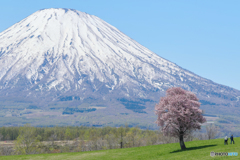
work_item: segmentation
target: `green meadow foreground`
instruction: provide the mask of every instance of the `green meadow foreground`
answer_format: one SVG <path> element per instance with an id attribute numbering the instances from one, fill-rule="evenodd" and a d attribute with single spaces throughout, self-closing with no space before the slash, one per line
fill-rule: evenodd
<path id="1" fill-rule="evenodd" d="M 234 145 L 229 143 L 228 145 L 224 145 L 224 140 L 222 139 L 206 140 L 185 142 L 187 149 L 181 152 L 179 143 L 166 144 L 149 146 L 131 148 L 117 149 L 96 151 L 80 152 L 48 154 L 25 155 L 5 156 L 0 157 L 0 159 L 7 160 L 17 159 L 18 160 L 46 160 L 44 159 L 53 160 L 73 160 L 77 159 L 88 160 L 101 160 L 116 159 L 123 160 L 130 159 L 128 160 L 141 159 L 187 159 L 185 160 L 192 159 L 202 160 L 213 159 L 240 159 L 240 155 L 237 156 L 215 156 L 214 158 L 210 156 L 210 151 L 219 152 L 237 152 L 240 154 L 240 137 L 234 139 L 235 143 Z"/>

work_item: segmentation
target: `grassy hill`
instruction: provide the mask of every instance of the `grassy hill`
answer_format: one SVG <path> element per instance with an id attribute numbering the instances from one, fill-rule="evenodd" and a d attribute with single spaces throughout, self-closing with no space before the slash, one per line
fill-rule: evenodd
<path id="1" fill-rule="evenodd" d="M 179 143 L 166 144 L 150 146 L 138 147 L 133 148 L 117 149 L 96 151 L 82 152 L 69 153 L 47 154 L 28 155 L 12 156 L 4 156 L 0 157 L 0 159 L 7 160 L 11 160 L 15 159 L 22 160 L 46 160 L 44 159 L 53 160 L 85 160 L 109 160 L 113 159 L 126 160 L 143 160 L 150 159 L 148 160 L 162 159 L 160 160 L 166 159 L 173 160 L 178 159 L 185 160 L 194 159 L 198 160 L 217 159 L 240 159 L 240 155 L 237 156 L 225 156 L 211 157 L 210 154 L 211 151 L 218 152 L 237 152 L 240 154 L 240 137 L 235 139 L 235 145 L 227 144 L 229 145 L 224 145 L 223 139 L 206 140 L 186 142 L 185 144 L 188 149 L 181 152 Z"/>

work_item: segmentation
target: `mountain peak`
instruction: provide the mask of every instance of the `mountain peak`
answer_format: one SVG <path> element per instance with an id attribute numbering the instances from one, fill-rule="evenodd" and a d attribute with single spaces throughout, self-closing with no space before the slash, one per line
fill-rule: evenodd
<path id="1" fill-rule="evenodd" d="M 78 15 L 90 15 L 85 12 L 78 11 L 74 9 L 64 8 L 48 8 L 46 9 L 42 9 L 34 13 L 37 13 L 42 12 L 51 14 L 59 12 L 60 13 L 68 13 L 72 12 L 73 14 L 73 12 L 77 14 Z"/>
<path id="2" fill-rule="evenodd" d="M 179 86 L 185 89 L 197 92 L 200 87 L 205 86 L 201 94 L 204 98 L 208 97 L 207 93 L 219 92 L 226 94 L 230 92 L 226 87 L 220 86 L 208 80 L 198 76 L 157 55 L 124 34 L 113 26 L 95 16 L 82 12 L 71 9 L 53 8 L 38 11 L 4 31 L 0 33 L 0 89 L 9 89 L 13 88 L 26 91 L 31 90 L 31 94 L 40 93 L 45 93 L 51 91 L 58 92 L 62 94 L 69 92 L 76 92 L 82 99 L 94 94 L 100 97 L 104 94 L 110 96 L 151 98 L 154 93 L 159 93 L 153 97 L 157 97 L 170 87 Z M 237 90 L 232 97 L 239 96 Z"/>

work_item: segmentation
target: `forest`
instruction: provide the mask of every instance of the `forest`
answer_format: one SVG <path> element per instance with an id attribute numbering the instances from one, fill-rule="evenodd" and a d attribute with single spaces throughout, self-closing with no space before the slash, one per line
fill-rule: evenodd
<path id="1" fill-rule="evenodd" d="M 126 148 L 160 144 L 171 143 L 177 143 L 179 140 L 176 138 L 165 136 L 159 131 L 153 130 L 143 130 L 137 127 L 130 128 L 127 124 L 124 126 L 116 128 L 117 127 L 104 127 L 100 128 L 94 127 L 79 126 L 59 127 L 61 126 L 49 127 L 34 127 L 28 124 L 20 127 L 0 127 L 0 155 L 17 155 L 28 154 L 51 153 L 74 152 L 78 152 L 98 150 L 114 149 L 119 148 Z M 208 137 L 206 133 L 193 133 L 186 137 L 185 136 L 185 141 L 189 141 L 203 139 L 210 139 L 215 137 Z"/>

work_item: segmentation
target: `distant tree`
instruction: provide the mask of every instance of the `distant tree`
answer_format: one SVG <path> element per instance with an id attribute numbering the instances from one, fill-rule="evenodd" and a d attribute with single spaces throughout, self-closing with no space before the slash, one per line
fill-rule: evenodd
<path id="1" fill-rule="evenodd" d="M 51 142 L 52 147 L 54 145 L 54 141 L 58 140 L 57 139 L 57 135 L 56 134 L 52 134 L 49 138 L 49 139 Z"/>
<path id="2" fill-rule="evenodd" d="M 69 128 L 67 128 L 65 132 L 65 138 L 66 140 L 70 140 L 72 136 L 71 132 Z"/>
<path id="3" fill-rule="evenodd" d="M 118 134 L 120 137 L 120 148 L 123 148 L 123 136 L 126 135 L 125 130 L 122 126 L 118 128 Z"/>
<path id="4" fill-rule="evenodd" d="M 0 132 L 0 142 L 2 140 L 3 136 Z"/>
<path id="5" fill-rule="evenodd" d="M 164 135 L 168 135 L 179 138 L 179 140 L 180 146 L 182 150 L 186 148 L 185 144 L 184 143 L 184 137 L 185 137 L 193 131 L 199 129 L 197 130 L 201 129 L 201 123 L 203 123 L 207 120 L 203 117 L 202 112 L 203 111 L 199 109 L 200 105 L 198 101 L 198 99 L 195 94 L 189 91 L 187 91 L 179 87 L 171 87 L 173 88 L 169 88 L 166 92 L 166 96 L 161 98 L 160 101 L 155 107 L 156 112 L 155 112 L 158 116 L 156 123 L 160 126 L 162 131 Z"/>
<path id="6" fill-rule="evenodd" d="M 208 139 L 211 140 L 209 139 L 214 139 L 218 133 L 218 127 L 213 124 L 209 124 L 211 125 L 206 126 L 206 134 Z"/>
<path id="7" fill-rule="evenodd" d="M 18 135 L 17 140 L 15 146 L 15 150 L 17 154 L 31 154 L 38 153 L 38 151 L 37 146 L 36 146 L 39 141 L 37 139 L 36 132 L 36 128 L 31 126 L 28 124 L 27 124 L 22 127 L 20 127 L 19 132 L 19 137 Z"/>
<path id="8" fill-rule="evenodd" d="M 13 154 L 13 148 L 9 146 L 4 146 L 0 148 L 0 153 L 1 157 L 3 155 L 7 156 L 5 155 L 9 155 Z"/>
<path id="9" fill-rule="evenodd" d="M 132 146 L 135 147 L 136 141 L 136 135 L 139 134 L 140 130 L 136 127 L 134 127 L 130 129 L 127 135 L 129 136 L 131 141 L 132 141 Z"/>
<path id="10" fill-rule="evenodd" d="M 116 137 L 112 134 L 107 134 L 105 137 L 106 141 L 107 139 L 107 144 L 109 149 L 114 149 L 117 143 Z"/>
<path id="11" fill-rule="evenodd" d="M 8 133 L 5 137 L 6 142 L 7 141 L 10 140 L 10 137 Z"/>

